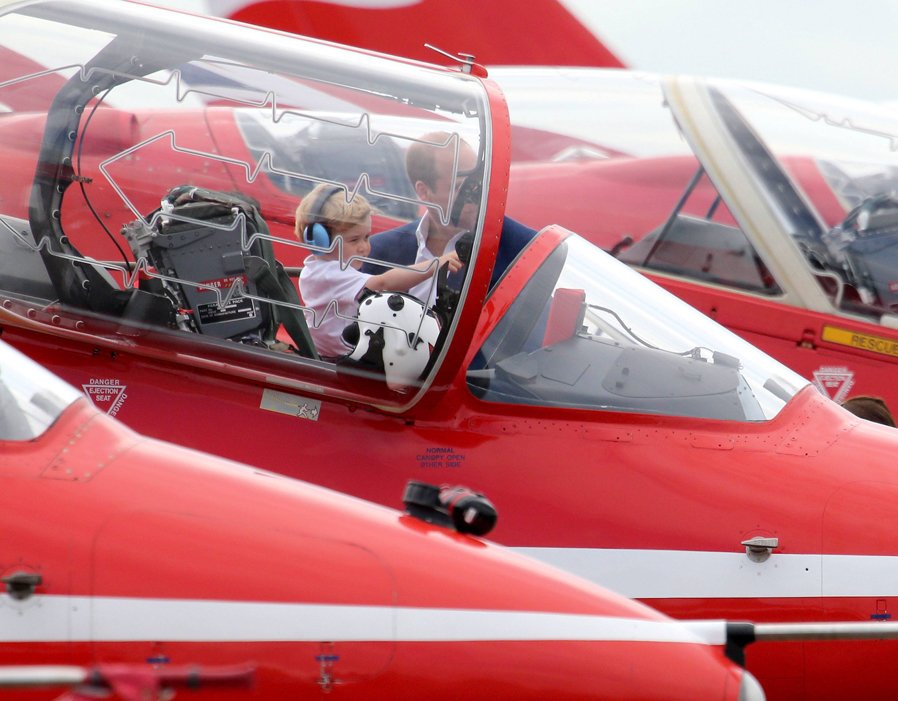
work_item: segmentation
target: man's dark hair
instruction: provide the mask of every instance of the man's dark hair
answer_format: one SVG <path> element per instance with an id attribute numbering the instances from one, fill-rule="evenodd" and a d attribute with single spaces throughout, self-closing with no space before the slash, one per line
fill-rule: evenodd
<path id="1" fill-rule="evenodd" d="M 894 419 L 884 400 L 878 397 L 860 395 L 850 398 L 842 403 L 842 407 L 859 417 L 867 420 L 893 427 L 896 426 Z"/>

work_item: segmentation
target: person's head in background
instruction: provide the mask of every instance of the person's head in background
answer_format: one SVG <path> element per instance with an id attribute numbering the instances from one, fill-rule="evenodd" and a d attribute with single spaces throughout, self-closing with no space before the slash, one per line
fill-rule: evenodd
<path id="1" fill-rule="evenodd" d="M 896 426 L 895 420 L 883 399 L 878 397 L 859 395 L 846 400 L 842 403 L 842 407 L 859 417 L 864 419 L 889 426 L 894 427 Z"/>

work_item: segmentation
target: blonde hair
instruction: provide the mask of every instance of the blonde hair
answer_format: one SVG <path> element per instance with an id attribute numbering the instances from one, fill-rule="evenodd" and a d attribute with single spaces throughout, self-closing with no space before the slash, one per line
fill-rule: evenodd
<path id="1" fill-rule="evenodd" d="M 372 213 L 372 209 L 366 198 L 356 193 L 348 203 L 345 197 L 345 191 L 341 188 L 335 191 L 333 184 L 321 183 L 305 196 L 296 210 L 295 232 L 300 241 L 304 241 L 303 232 L 307 226 L 317 223 L 324 224 L 331 236 L 336 236 L 359 224 L 364 223 Z M 320 202 L 321 197 L 326 196 L 326 191 L 332 191 L 324 203 Z"/>

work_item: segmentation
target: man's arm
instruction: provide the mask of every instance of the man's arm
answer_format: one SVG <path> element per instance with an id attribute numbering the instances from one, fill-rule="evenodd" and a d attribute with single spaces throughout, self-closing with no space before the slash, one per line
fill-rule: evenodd
<path id="1" fill-rule="evenodd" d="M 494 287 L 507 268 L 536 235 L 537 231 L 526 226 L 506 216 L 503 221 L 496 261 L 493 271 L 489 289 Z"/>
<path id="2" fill-rule="evenodd" d="M 417 240 L 415 234 L 418 224 L 418 219 L 403 226 L 376 234 L 370 238 L 371 250 L 369 257 L 391 263 L 410 266 L 415 263 L 417 251 Z M 382 274 L 391 268 L 367 262 L 360 268 L 365 274 L 375 275 Z"/>

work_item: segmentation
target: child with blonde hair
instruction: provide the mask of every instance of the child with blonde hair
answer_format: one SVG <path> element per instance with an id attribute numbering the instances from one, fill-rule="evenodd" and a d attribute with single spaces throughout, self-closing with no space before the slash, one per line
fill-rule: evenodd
<path id="1" fill-rule="evenodd" d="M 310 324 L 310 331 L 320 357 L 337 358 L 353 350 L 342 338 L 343 329 L 358 315 L 360 297 L 366 289 L 374 292 L 391 291 L 406 292 L 412 287 L 434 276 L 437 268 L 447 264 L 450 272 L 457 272 L 463 265 L 454 251 L 438 257 L 436 267 L 431 260 L 405 268 L 393 268 L 375 276 L 361 272 L 362 259 L 370 254 L 371 207 L 363 196 L 357 194 L 347 202 L 344 187 L 320 183 L 303 199 L 296 212 L 296 235 L 302 242 L 321 249 L 306 258 L 299 280 L 300 293 L 305 305 L 316 312 Z"/>

